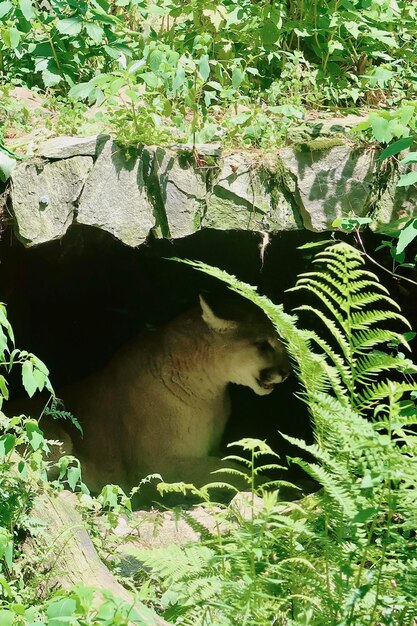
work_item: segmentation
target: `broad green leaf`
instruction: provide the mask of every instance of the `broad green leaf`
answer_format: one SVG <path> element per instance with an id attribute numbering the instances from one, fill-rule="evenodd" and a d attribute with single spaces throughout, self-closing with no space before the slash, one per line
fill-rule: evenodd
<path id="1" fill-rule="evenodd" d="M 40 392 L 45 386 L 45 384 L 47 380 L 47 377 L 44 372 L 43 372 L 39 369 L 35 367 L 34 366 L 33 372 L 33 376 L 37 386 L 37 388 Z"/>
<path id="2" fill-rule="evenodd" d="M 0 149 L 0 180 L 5 183 L 9 178 L 13 170 L 17 166 L 17 161 L 6 154 Z"/>
<path id="3" fill-rule="evenodd" d="M 61 598 L 63 599 L 53 600 L 49 605 L 47 611 L 48 622 L 48 626 L 62 626 L 66 622 L 61 618 L 70 617 L 75 613 L 76 607 L 76 601 L 71 598 Z"/>
<path id="4" fill-rule="evenodd" d="M 268 46 L 273 44 L 277 42 L 280 35 L 280 31 L 277 26 L 273 21 L 266 21 L 259 31 L 260 38 L 263 44 Z"/>
<path id="5" fill-rule="evenodd" d="M 397 187 L 403 187 L 415 184 L 417 183 L 417 171 L 412 171 L 408 173 L 401 176 L 397 184 Z"/>
<path id="6" fill-rule="evenodd" d="M 348 21 L 343 23 L 343 25 L 350 34 L 356 39 L 357 39 L 360 34 L 360 28 L 361 24 L 358 23 L 353 21 Z"/>
<path id="7" fill-rule="evenodd" d="M 147 85 L 152 88 L 156 88 L 158 85 L 159 79 L 158 81 L 158 76 L 157 76 L 152 72 L 145 72 L 140 75 L 140 79 Z"/>
<path id="8" fill-rule="evenodd" d="M 375 69 L 375 71 L 369 76 L 370 86 L 377 86 L 382 89 L 386 87 L 386 86 L 393 77 L 394 76 L 394 72 L 380 66 Z"/>
<path id="9" fill-rule="evenodd" d="M 13 27 L 11 27 L 9 31 L 10 43 L 10 48 L 12 49 L 16 49 L 19 45 L 21 37 L 21 33 L 20 32 L 17 28 Z"/>
<path id="10" fill-rule="evenodd" d="M 159 69 L 162 62 L 164 58 L 164 53 L 160 50 L 156 49 L 151 52 L 148 58 L 148 61 L 150 69 L 154 72 L 158 72 Z"/>
<path id="11" fill-rule="evenodd" d="M 222 86 L 219 82 L 215 81 L 209 81 L 207 84 L 207 86 L 211 87 L 217 91 L 222 91 L 223 87 Z"/>
<path id="12" fill-rule="evenodd" d="M 172 88 L 175 93 L 177 91 L 185 84 L 186 80 L 186 75 L 184 67 L 180 64 L 177 69 L 177 71 L 172 84 Z"/>
<path id="13" fill-rule="evenodd" d="M 88 82 L 76 84 L 69 90 L 68 97 L 76 99 L 87 99 L 93 94 L 95 90 L 95 86 L 92 81 L 88 81 Z"/>
<path id="14" fill-rule="evenodd" d="M 232 87 L 235 89 L 239 88 L 239 87 L 243 81 L 244 77 L 244 73 L 242 69 L 239 67 L 234 67 L 232 73 Z"/>
<path id="15" fill-rule="evenodd" d="M 417 218 L 413 218 L 400 232 L 396 248 L 396 254 L 401 254 L 405 249 L 417 236 Z M 416 182 L 417 180 L 417 172 L 413 172 L 416 174 Z"/>
<path id="16" fill-rule="evenodd" d="M 410 105 L 403 105 L 398 111 L 398 112 L 397 116 L 403 125 L 408 125 L 411 120 L 416 114 L 416 109 L 414 106 Z"/>
<path id="17" fill-rule="evenodd" d="M 328 47 L 329 53 L 331 54 L 336 50 L 343 50 L 344 48 L 343 44 L 341 42 L 333 40 L 329 42 Z"/>
<path id="18" fill-rule="evenodd" d="M 116 59 L 118 59 L 120 53 L 119 50 L 113 48 L 107 45 L 104 45 L 103 48 L 111 58 Z"/>
<path id="19" fill-rule="evenodd" d="M 44 83 L 46 87 L 52 87 L 60 83 L 62 79 L 62 77 L 59 72 L 55 65 L 51 62 L 49 62 L 47 67 L 42 71 L 42 78 Z"/>
<path id="20" fill-rule="evenodd" d="M 352 128 L 352 132 L 361 132 L 365 130 L 368 130 L 371 126 L 371 121 L 368 117 L 368 119 L 362 121 L 357 124 Z"/>
<path id="21" fill-rule="evenodd" d="M 13 4 L 8 0 L 4 0 L 6 1 L 0 2 L 0 19 L 2 18 L 13 9 Z"/>
<path id="22" fill-rule="evenodd" d="M 207 54 L 205 54 L 201 56 L 201 57 L 198 64 L 199 68 L 199 72 L 202 79 L 205 83 L 207 81 L 210 75 L 210 71 L 209 58 Z"/>
<path id="23" fill-rule="evenodd" d="M 413 152 L 409 152 L 400 162 L 401 165 L 404 165 L 410 163 L 416 163 L 417 161 L 417 152 L 411 151 Z"/>
<path id="24" fill-rule="evenodd" d="M 397 48 L 398 44 L 395 38 L 392 34 L 387 31 L 380 30 L 375 28 L 369 28 L 367 35 L 373 39 L 377 41 L 385 44 L 391 48 Z"/>
<path id="25" fill-rule="evenodd" d="M 44 448 L 46 444 L 44 436 L 36 421 L 30 420 L 25 423 L 25 427 L 28 437 L 31 446 L 34 451 L 38 450 L 40 448 Z"/>
<path id="26" fill-rule="evenodd" d="M 82 27 L 82 20 L 77 17 L 70 17 L 72 18 L 67 18 L 56 21 L 56 28 L 61 34 L 65 34 L 73 36 L 80 34 Z"/>
<path id="27" fill-rule="evenodd" d="M 27 21 L 31 21 L 35 16 L 35 12 L 33 6 L 32 0 L 19 0 L 19 5 L 21 10 L 24 17 Z"/>
<path id="28" fill-rule="evenodd" d="M 47 367 L 43 361 L 37 357 L 35 355 L 31 354 L 31 358 L 33 365 L 47 376 L 49 375 L 49 371 Z"/>
<path id="29" fill-rule="evenodd" d="M 21 460 L 18 464 L 18 471 L 23 480 L 24 479 L 27 477 L 28 468 L 28 464 L 25 461 Z"/>
<path id="30" fill-rule="evenodd" d="M 134 61 L 128 68 L 128 72 L 129 74 L 133 74 L 135 73 L 145 65 L 146 65 L 146 63 L 145 59 L 139 59 L 141 60 Z"/>
<path id="31" fill-rule="evenodd" d="M 99 44 L 101 43 L 105 33 L 104 32 L 103 28 L 97 24 L 93 22 L 88 22 L 85 24 L 87 35 L 95 42 L 93 43 Z"/>
<path id="32" fill-rule="evenodd" d="M 80 467 L 76 466 L 74 467 L 70 467 L 67 472 L 67 477 L 68 483 L 71 489 L 74 490 L 81 477 L 81 472 Z"/>
<path id="33" fill-rule="evenodd" d="M 0 437 L 0 457 L 5 457 L 14 447 L 16 442 L 16 438 L 15 435 L 11 434 L 7 434 Z"/>
<path id="34" fill-rule="evenodd" d="M 6 579 L 2 576 L 0 576 L 0 587 L 2 587 L 6 593 L 9 597 L 9 598 L 13 598 L 13 593 L 11 588 Z"/>
<path id="35" fill-rule="evenodd" d="M 285 105 L 273 106 L 268 107 L 268 110 L 275 114 L 283 116 L 288 118 L 303 119 L 304 115 L 304 111 L 300 110 L 300 108 L 290 104 Z"/>
<path id="36" fill-rule="evenodd" d="M 26 360 L 22 366 L 22 379 L 23 385 L 25 389 L 29 396 L 29 398 L 33 396 L 37 388 L 37 384 L 35 379 L 33 375 L 33 365 L 30 360 Z"/>
<path id="37" fill-rule="evenodd" d="M 378 160 L 381 161 L 399 153 L 405 149 L 411 146 L 414 141 L 414 137 L 403 137 L 386 147 L 383 151 L 378 157 Z M 417 153 L 409 153 L 413 154 L 417 155 Z M 405 162 L 403 160 L 401 163 Z"/>
<path id="38" fill-rule="evenodd" d="M 12 626 L 14 620 L 15 614 L 15 613 L 7 609 L 0 609 L 0 622 L 1 626 Z M 11 591 L 10 588 L 9 586 L 9 590 Z"/>
<path id="39" fill-rule="evenodd" d="M 393 136 L 389 129 L 389 121 L 378 114 L 370 117 L 371 126 L 375 137 L 379 142 L 384 143 L 388 143 L 392 140 Z"/>

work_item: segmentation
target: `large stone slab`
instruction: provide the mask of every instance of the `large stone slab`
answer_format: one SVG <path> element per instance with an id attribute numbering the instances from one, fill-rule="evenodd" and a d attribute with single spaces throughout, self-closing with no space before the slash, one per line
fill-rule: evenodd
<path id="1" fill-rule="evenodd" d="M 291 204 L 286 198 L 282 190 L 278 188 L 273 175 L 261 166 L 259 160 L 248 154 L 240 153 L 232 153 L 223 158 L 220 171 L 214 182 L 211 193 L 207 201 L 206 211 L 202 222 L 203 226 L 222 229 L 269 230 L 291 230 L 298 227 Z"/>
<path id="2" fill-rule="evenodd" d="M 52 138 L 40 144 L 38 151 L 40 156 L 51 159 L 60 159 L 69 158 L 75 156 L 89 156 L 96 157 L 97 145 L 102 136 L 93 135 L 95 136 L 80 137 L 63 136 Z"/>
<path id="3" fill-rule="evenodd" d="M 278 151 L 284 164 L 293 179 L 294 186 L 288 190 L 293 193 L 300 210 L 305 228 L 314 231 L 331 230 L 333 221 L 337 218 L 352 213 L 359 216 L 363 216 L 368 212 L 374 179 L 374 157 L 373 152 L 360 149 L 355 149 L 349 145 L 341 145 L 326 149 L 318 149 L 285 148 Z"/>
<path id="4" fill-rule="evenodd" d="M 75 208 L 84 184 L 93 165 L 93 158 L 86 156 L 78 156 L 68 159 L 47 163 L 41 161 L 20 163 L 14 170 L 11 177 L 12 192 L 11 193 L 12 207 L 15 217 L 15 229 L 19 238 L 29 247 L 62 237 L 73 221 Z"/>
<path id="5" fill-rule="evenodd" d="M 206 200 L 206 170 L 196 166 L 195 161 L 192 155 L 183 155 L 176 152 L 159 147 L 149 147 L 144 150 L 142 156 L 144 163 L 148 163 L 146 183 L 148 191 L 153 201 L 155 214 L 161 235 L 176 238 L 187 236 L 199 230 Z"/>
<path id="6" fill-rule="evenodd" d="M 401 165 L 396 168 L 391 167 L 386 174 L 386 185 L 381 184 L 381 189 L 376 200 L 374 213 L 375 219 L 379 227 L 382 227 L 391 224 L 400 219 L 408 219 L 415 216 L 417 204 L 417 192 L 415 185 L 411 185 L 402 187 L 397 186 L 401 175 L 409 172 L 417 170 L 417 166 L 414 162 L 406 165 Z M 404 152 L 400 157 L 404 157 L 406 153 Z"/>
<path id="7" fill-rule="evenodd" d="M 134 247 L 140 245 L 145 240 L 155 223 L 152 206 L 149 200 L 144 181 L 143 162 L 137 155 L 130 156 L 126 153 L 126 149 L 111 140 L 106 140 L 99 148 L 99 156 L 81 194 L 76 223 L 94 226 L 110 233 L 127 245 Z"/>

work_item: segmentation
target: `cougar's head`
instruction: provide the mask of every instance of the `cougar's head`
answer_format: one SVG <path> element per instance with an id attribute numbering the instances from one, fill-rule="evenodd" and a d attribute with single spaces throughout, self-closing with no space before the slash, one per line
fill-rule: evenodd
<path id="1" fill-rule="evenodd" d="M 250 387 L 257 395 L 266 395 L 272 392 L 275 385 L 284 381 L 288 376 L 291 369 L 289 359 L 283 343 L 279 339 L 270 321 L 260 309 L 251 303 L 243 302 L 232 311 L 227 313 L 227 318 L 217 315 L 200 295 L 200 301 L 203 319 L 211 330 L 214 341 L 219 353 L 218 365 L 226 381 Z"/>

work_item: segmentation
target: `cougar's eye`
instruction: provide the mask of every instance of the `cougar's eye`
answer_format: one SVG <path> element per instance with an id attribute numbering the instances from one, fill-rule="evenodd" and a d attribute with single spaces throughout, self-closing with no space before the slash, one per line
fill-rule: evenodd
<path id="1" fill-rule="evenodd" d="M 259 340 L 255 344 L 259 351 L 263 353 L 272 351 L 273 349 L 271 345 L 268 340 Z"/>

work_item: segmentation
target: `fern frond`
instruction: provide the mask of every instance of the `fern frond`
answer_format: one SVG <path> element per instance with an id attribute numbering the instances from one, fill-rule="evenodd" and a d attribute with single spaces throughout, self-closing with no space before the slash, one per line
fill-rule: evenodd
<path id="1" fill-rule="evenodd" d="M 407 319 L 400 314 L 392 311 L 375 310 L 369 311 L 352 313 L 352 329 L 358 330 L 362 330 L 374 324 L 386 321 L 390 319 L 400 321 L 405 324 L 408 328 L 411 328 L 410 324 Z"/>
<path id="2" fill-rule="evenodd" d="M 309 475 L 321 485 L 327 494 L 336 504 L 340 509 L 344 517 L 349 520 L 353 520 L 358 513 L 357 503 L 350 493 L 347 486 L 343 484 L 338 476 L 331 473 L 322 466 L 314 463 L 308 463 L 297 459 L 297 464 L 301 466 Z"/>
<path id="3" fill-rule="evenodd" d="M 339 329 L 332 319 L 328 318 L 322 311 L 313 307 L 309 305 L 301 305 L 294 310 L 299 311 L 307 311 L 311 312 L 316 316 L 330 329 L 331 333 L 337 341 L 346 359 L 350 358 L 350 347 L 348 342 L 346 338 L 346 333 L 341 331 L 344 329 L 345 320 L 338 314 L 336 318 L 339 323 L 342 329 Z"/>
<path id="4" fill-rule="evenodd" d="M 346 398 L 346 389 L 350 389 L 352 382 L 351 370 L 347 366 L 345 361 L 340 354 L 335 351 L 329 344 L 313 331 L 311 331 L 311 337 L 323 352 L 334 365 L 333 372 L 334 370 L 334 376 L 330 376 L 332 383 L 332 387 L 334 390 L 336 395 L 339 399 Z"/>
<path id="5" fill-rule="evenodd" d="M 288 291 L 297 291 L 303 289 L 314 291 L 315 290 L 322 291 L 336 304 L 340 307 L 343 307 L 346 301 L 345 297 L 346 291 L 346 286 L 337 280 L 334 276 L 325 274 L 323 271 L 316 274 L 312 273 L 307 276 L 302 274 L 297 280 L 296 286 Z M 338 293 L 334 290 L 336 286 Z"/>
<path id="6" fill-rule="evenodd" d="M 385 295 L 372 292 L 360 292 L 355 295 L 351 295 L 350 300 L 350 306 L 353 308 L 360 309 L 365 307 L 376 302 L 384 302 L 388 303 L 396 309 L 400 310 L 399 305 L 391 298 Z"/>
<path id="7" fill-rule="evenodd" d="M 351 344 L 356 354 L 360 354 L 369 349 L 381 344 L 386 344 L 392 342 L 396 344 L 400 344 L 410 351 L 410 346 L 402 334 L 390 330 L 377 328 L 378 329 L 368 329 L 355 332 L 351 336 Z"/>
<path id="8" fill-rule="evenodd" d="M 308 286 L 306 285 L 302 288 L 313 294 L 322 301 L 325 306 L 330 312 L 334 319 L 338 321 L 341 327 L 344 328 L 345 324 L 345 318 L 341 311 L 339 310 L 327 296 L 327 295 L 313 286 Z M 318 312 L 318 309 L 312 309 L 316 312 Z M 301 306 L 297 309 L 300 310 Z"/>
<path id="9" fill-rule="evenodd" d="M 282 436 L 293 445 L 310 454 L 320 461 L 322 465 L 332 472 L 334 476 L 338 476 L 340 480 L 344 480 L 349 481 L 349 472 L 344 464 L 334 458 L 326 448 L 315 443 L 313 444 L 308 444 L 303 440 L 283 434 Z"/>
<path id="10" fill-rule="evenodd" d="M 200 521 L 195 516 L 191 515 L 189 511 L 185 509 L 180 509 L 180 518 L 184 520 L 192 530 L 200 536 L 201 540 L 205 542 L 209 542 L 217 538 L 217 532 L 213 531 L 209 527 L 205 525 Z M 226 524 L 226 520 L 222 520 L 222 524 Z"/>
<path id="11" fill-rule="evenodd" d="M 184 579 L 189 580 L 202 574 L 207 570 L 208 564 L 215 554 L 215 551 L 205 546 L 197 544 L 193 544 L 183 547 L 172 544 L 171 545 L 150 550 L 145 550 L 134 548 L 128 548 L 127 552 L 139 560 L 148 568 L 170 584 L 173 584 Z"/>
<path id="12" fill-rule="evenodd" d="M 388 295 L 389 297 L 389 291 L 381 283 L 376 280 L 362 279 L 364 280 L 357 280 L 353 281 L 349 286 L 350 294 L 354 294 L 363 290 L 366 288 L 370 287 L 374 290 L 379 290 Z M 393 300 L 395 306 L 399 308 L 397 304 Z"/>
<path id="13" fill-rule="evenodd" d="M 395 355 L 391 355 L 384 352 L 377 351 L 373 351 L 355 361 L 353 375 L 354 381 L 366 384 L 376 376 L 383 371 L 392 370 L 397 370 L 404 366 L 404 360 Z M 416 374 L 417 372 L 417 367 L 414 366 Z"/>
<path id="14" fill-rule="evenodd" d="M 364 408 L 368 408 L 378 403 L 387 397 L 391 383 L 386 381 L 382 381 L 369 386 L 364 387 L 358 395 L 356 399 L 357 405 Z M 402 382 L 400 383 L 396 383 L 396 390 L 400 394 L 404 394 L 408 392 L 417 392 L 417 383 Z"/>

